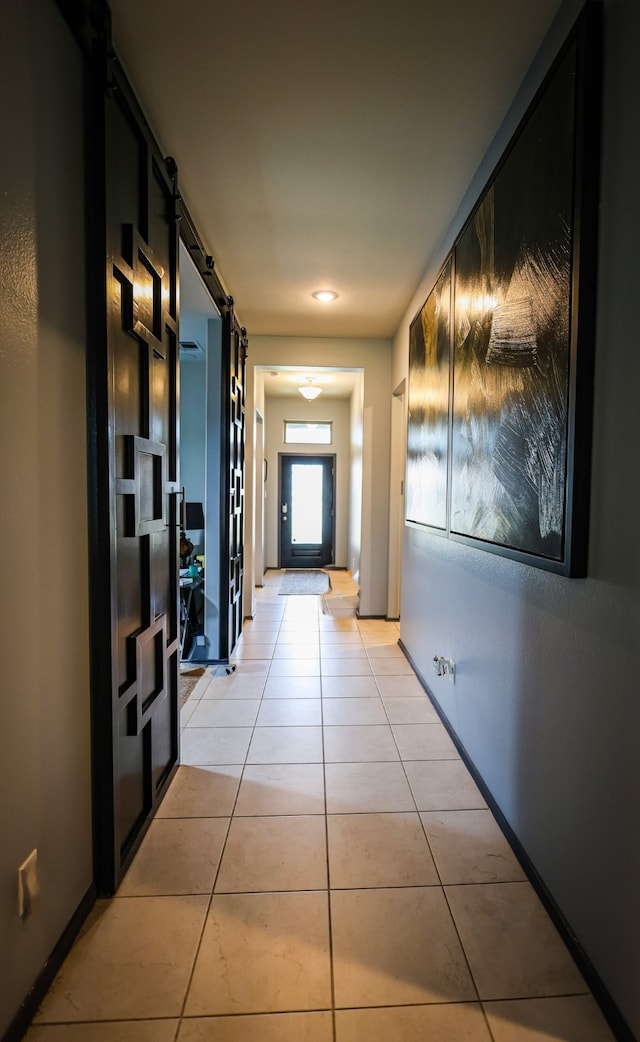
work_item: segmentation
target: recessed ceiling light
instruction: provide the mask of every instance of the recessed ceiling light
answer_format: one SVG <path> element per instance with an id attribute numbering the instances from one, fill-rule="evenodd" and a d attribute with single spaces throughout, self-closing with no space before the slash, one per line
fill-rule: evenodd
<path id="1" fill-rule="evenodd" d="M 338 293 L 328 290 L 320 290 L 312 293 L 312 296 L 317 300 L 321 302 L 330 302 L 338 298 Z"/>

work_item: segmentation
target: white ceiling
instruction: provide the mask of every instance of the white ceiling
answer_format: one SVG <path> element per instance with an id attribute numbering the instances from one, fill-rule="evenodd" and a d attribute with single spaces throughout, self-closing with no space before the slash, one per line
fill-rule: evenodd
<path id="1" fill-rule="evenodd" d="M 314 385 L 322 388 L 321 398 L 350 398 L 355 388 L 359 384 L 360 372 L 351 370 L 325 369 L 304 367 L 293 369 L 285 367 L 274 370 L 263 370 L 265 396 L 270 397 L 292 397 L 299 398 L 298 387 L 306 384 L 309 377 L 313 378 Z"/>
<path id="2" fill-rule="evenodd" d="M 212 253 L 249 334 L 345 337 L 388 337 L 393 335 L 559 5 L 557 0 L 327 0 L 318 6 L 294 0 L 111 0 L 115 46 L 164 151 L 177 159 L 181 190 L 208 251 Z M 311 292 L 330 287 L 341 295 L 331 306 L 314 301 Z"/>

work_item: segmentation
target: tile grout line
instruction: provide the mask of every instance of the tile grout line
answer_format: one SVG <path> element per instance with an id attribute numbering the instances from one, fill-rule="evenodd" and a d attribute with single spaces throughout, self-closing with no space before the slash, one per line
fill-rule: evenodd
<path id="1" fill-rule="evenodd" d="M 418 801 L 410 782 L 405 765 L 405 760 L 402 758 L 390 720 L 389 724 L 394 738 L 408 787 L 411 793 L 415 808 L 433 863 L 439 882 L 439 886 L 458 940 L 463 957 L 468 970 L 470 979 L 476 994 L 477 1000 L 480 1004 L 480 998 L 477 983 L 473 974 L 467 953 L 450 906 L 442 879 L 421 815 L 418 805 Z M 387 707 L 383 703 L 384 709 L 388 719 Z M 381 691 L 376 679 L 376 683 L 381 697 Z M 483 1015 L 486 1022 L 487 1019 L 483 1007 Z M 490 1031 L 491 1039 L 493 1035 Z"/>
<path id="2" fill-rule="evenodd" d="M 235 796 L 229 817 L 228 823 L 217 866 L 214 876 L 201 931 L 191 968 L 178 1020 L 178 1024 L 174 1042 L 176 1042 L 181 1029 L 198 959 L 201 951 L 205 933 L 215 895 L 215 888 L 220 872 L 237 803 L 256 724 L 254 721 L 251 737 L 247 746 Z M 256 714 L 256 722 L 260 710 L 269 673 L 269 670 L 263 684 L 260 705 Z"/>
<path id="3" fill-rule="evenodd" d="M 329 949 L 328 953 L 330 977 L 331 1003 L 332 1029 L 333 1042 L 336 1040 L 335 1012 L 334 972 L 333 971 L 333 953 L 332 934 L 331 911 L 329 887 L 328 831 L 326 799 L 326 781 L 325 770 L 323 716 L 321 690 L 321 675 L 319 676 L 320 696 L 320 707 L 321 715 L 320 732 L 322 747 L 323 793 L 325 836 L 325 852 L 327 876 L 327 887 L 326 891 L 327 901 L 327 918 Z M 274 648 L 274 653 L 271 661 L 275 660 L 275 650 L 277 646 L 279 636 L 282 631 L 280 626 Z M 319 669 L 320 667 L 320 635 L 318 632 L 318 647 Z M 261 700 L 261 705 L 264 698 L 264 692 L 266 689 L 266 681 Z M 282 619 L 286 617 L 287 606 L 283 612 Z M 260 711 L 260 705 L 256 719 L 255 729 Z M 270 669 L 267 678 L 270 679 L 271 675 Z M 301 678 L 297 677 L 294 679 L 298 680 Z"/>
<path id="4" fill-rule="evenodd" d="M 451 1004 L 460 1004 L 479 1005 L 482 1015 L 482 1020 L 490 1038 L 494 1041 L 494 1036 L 489 1023 L 486 1006 L 491 1000 L 487 998 L 486 1002 L 480 998 L 477 984 L 452 910 L 446 891 L 439 868 L 433 854 L 433 850 L 421 814 L 430 812 L 421 812 L 418 808 L 418 798 L 414 795 L 404 762 L 423 762 L 419 761 L 404 760 L 401 755 L 386 706 L 382 698 L 382 694 L 378 682 L 378 674 L 373 674 L 378 692 L 378 696 L 382 702 L 387 720 L 387 724 L 391 730 L 399 756 L 399 761 L 403 766 L 403 770 L 415 808 L 419 818 L 424 836 L 433 861 L 438 880 L 438 884 L 443 894 L 450 917 L 454 927 L 476 996 L 475 999 L 457 1001 Z M 332 922 L 331 917 L 331 879 L 329 861 L 328 811 L 327 801 L 325 745 L 324 740 L 324 730 L 325 726 L 324 715 L 323 677 L 322 666 L 322 636 L 321 631 L 319 635 L 320 647 L 320 660 L 319 665 L 320 689 L 322 756 L 324 785 L 324 805 L 327 875 L 327 884 L 329 927 L 329 950 L 331 981 L 332 1009 L 333 1038 L 335 1042 L 337 1029 L 336 1020 L 335 990 L 333 956 Z M 225 847 L 231 823 L 235 814 L 238 798 L 250 746 L 250 741 L 245 758 L 245 763 L 242 768 L 241 775 L 233 806 L 225 839 Z M 405 1004 L 381 1004 L 380 1006 L 362 1007 L 369 1009 L 385 1009 L 402 1008 Z M 213 899 L 216 881 L 219 873 L 224 851 L 223 847 L 211 894 L 210 905 Z M 264 699 L 267 681 L 270 676 L 270 668 L 269 668 L 260 699 L 261 706 Z M 459 884 L 447 884 L 451 886 L 461 886 L 482 885 L 477 883 L 470 882 Z M 252 730 L 252 736 L 258 724 L 259 708 Z M 514 882 L 513 880 L 498 880 L 493 882 L 501 883 Z M 467 808 L 449 808 L 453 811 L 462 811 Z M 449 757 L 442 760 L 438 759 L 436 762 L 450 762 Z M 590 994 L 589 990 L 585 992 L 576 992 L 575 995 Z M 527 998 L 534 1000 L 539 996 L 521 996 Z M 384 674 L 379 674 L 385 678 L 396 674 Z M 182 1015 L 177 1030 L 179 1033 L 182 1020 Z M 271 659 L 272 663 L 275 657 L 275 649 Z M 282 621 L 286 617 L 283 613 L 281 624 L 282 628 Z M 365 889 L 379 889 L 374 887 L 369 887 Z M 351 726 L 341 724 L 333 726 Z M 360 887 L 353 887 L 352 889 L 363 889 Z M 187 996 L 191 983 L 191 979 L 187 991 Z M 412 671 L 411 675 L 415 676 L 416 672 Z M 302 678 L 296 677 L 296 682 Z M 325 1012 L 323 1009 L 315 1012 Z M 368 659 L 370 654 L 366 651 Z M 369 811 L 361 813 L 373 813 Z M 205 918 L 205 924 L 209 913 Z M 397 674 L 403 676 L 408 674 Z M 241 1014 L 249 1016 L 251 1014 Z M 434 762 L 430 760 L 425 762 Z M 305 1012 L 314 1012 L 308 1010 Z"/>
<path id="5" fill-rule="evenodd" d="M 332 1042 L 337 1042 L 336 1006 L 334 956 L 332 911 L 331 892 L 331 875 L 329 853 L 328 815 L 326 765 L 323 683 L 322 660 L 322 639 L 319 631 L 319 641 L 320 657 L 319 661 L 320 675 L 320 701 L 321 723 L 322 763 L 324 794 L 324 816 L 327 878 L 327 904 L 330 982 L 332 1030 Z M 317 606 L 320 611 L 320 599 Z"/>
<path id="6" fill-rule="evenodd" d="M 330 879 L 329 856 L 328 831 L 328 812 L 326 786 L 326 766 L 324 740 L 324 700 L 322 683 L 323 675 L 320 660 L 320 691 L 322 740 L 323 758 L 323 774 L 325 782 L 324 803 L 325 828 L 326 844 L 327 872 L 328 913 L 329 915 L 329 933 L 330 955 L 331 982 L 332 1004 L 333 1032 L 334 1042 L 336 1037 L 336 1022 L 335 1017 L 336 1013 L 335 1006 L 335 986 L 334 979 L 333 956 L 332 933 L 331 910 L 331 903 L 330 898 L 331 892 Z M 244 767 L 246 764 L 246 760 L 248 757 L 248 750 L 245 759 L 245 764 L 243 768 L 240 781 L 234 802 L 234 807 L 231 813 L 229 828 L 235 812 L 240 787 L 244 773 Z M 420 813 L 417 809 L 417 802 L 410 785 L 409 781 L 407 776 L 407 783 L 409 786 L 409 790 L 416 808 L 416 812 L 419 817 Z M 257 726 L 257 721 L 259 714 L 260 708 L 259 706 L 252 732 L 252 736 Z M 266 680 L 265 680 L 260 701 L 260 707 L 264 699 L 264 694 L 266 686 Z M 383 702 L 382 703 L 389 727 L 393 729 Z M 378 696 L 382 702 L 381 694 L 375 674 L 374 673 L 374 678 L 376 681 L 376 686 L 378 690 Z M 443 888 L 440 876 L 436 865 L 436 870 L 440 884 L 442 890 Z M 398 754 L 403 765 L 403 769 L 406 778 L 406 771 L 404 771 L 404 762 L 400 756 L 400 751 L 398 748 Z M 392 730 L 393 739 L 397 749 L 397 742 Z M 428 849 L 431 851 L 430 845 L 425 833 Z M 275 655 L 275 647 L 271 661 L 273 662 Z M 224 850 L 220 858 L 220 863 L 221 865 Z M 216 875 L 216 880 L 220 869 L 220 864 Z M 464 954 L 466 959 L 466 954 L 464 951 L 464 947 L 461 945 Z M 268 678 L 270 675 L 270 671 L 269 669 Z M 422 825 L 423 830 L 424 832 L 424 825 Z M 211 901 L 213 898 L 213 892 L 212 894 Z M 215 888 L 215 880 L 214 882 L 214 890 Z M 251 743 L 249 743 L 249 749 Z"/>

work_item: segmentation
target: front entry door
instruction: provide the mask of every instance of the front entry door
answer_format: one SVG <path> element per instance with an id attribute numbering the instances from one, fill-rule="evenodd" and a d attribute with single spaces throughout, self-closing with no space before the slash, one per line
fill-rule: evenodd
<path id="1" fill-rule="evenodd" d="M 280 457 L 280 565 L 284 568 L 314 568 L 333 563 L 334 533 L 334 484 L 335 456 L 287 455 L 283 453 Z"/>

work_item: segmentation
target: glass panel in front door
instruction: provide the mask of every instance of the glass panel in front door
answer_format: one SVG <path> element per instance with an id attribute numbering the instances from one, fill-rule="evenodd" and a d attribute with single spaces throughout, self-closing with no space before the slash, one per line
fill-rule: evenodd
<path id="1" fill-rule="evenodd" d="M 291 497 L 290 510 L 291 544 L 322 544 L 323 492 L 323 468 L 321 464 L 293 464 L 291 468 Z"/>

